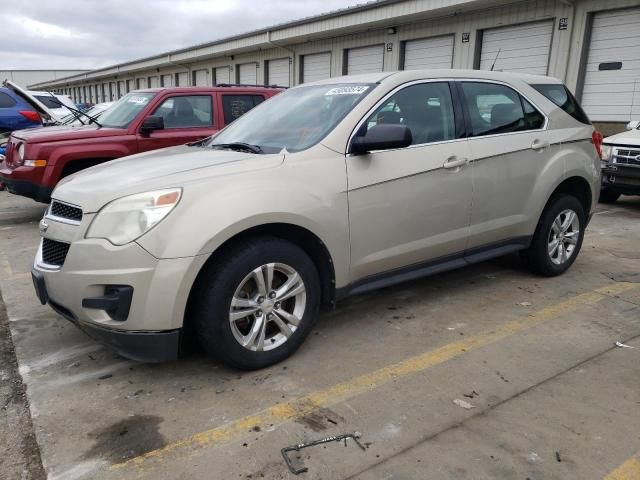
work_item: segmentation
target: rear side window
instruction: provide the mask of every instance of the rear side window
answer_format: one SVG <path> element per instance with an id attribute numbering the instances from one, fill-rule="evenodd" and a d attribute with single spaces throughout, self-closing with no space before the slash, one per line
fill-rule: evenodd
<path id="1" fill-rule="evenodd" d="M 229 124 L 259 104 L 264 101 L 264 97 L 259 95 L 226 95 L 222 95 L 222 101 L 225 123 L 225 124 Z"/>
<path id="2" fill-rule="evenodd" d="M 63 106 L 61 101 L 55 97 L 40 95 L 34 95 L 34 97 L 42 103 L 48 108 L 59 108 Z"/>
<path id="3" fill-rule="evenodd" d="M 545 120 L 542 114 L 516 91 L 504 85 L 481 82 L 462 82 L 462 88 L 465 102 L 469 113 L 473 136 L 482 136 L 541 129 L 544 125 Z"/>
<path id="4" fill-rule="evenodd" d="M 590 125 L 591 121 L 570 91 L 563 84 L 540 84 L 531 86 L 579 122 Z"/>
<path id="5" fill-rule="evenodd" d="M 17 103 L 12 97 L 7 94 L 3 92 L 0 92 L 0 108 L 10 108 L 14 107 L 18 104 Z"/>

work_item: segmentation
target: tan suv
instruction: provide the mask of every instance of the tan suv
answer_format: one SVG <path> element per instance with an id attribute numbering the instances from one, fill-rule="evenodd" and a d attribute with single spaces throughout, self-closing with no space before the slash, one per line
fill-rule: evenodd
<path id="1" fill-rule="evenodd" d="M 243 369 L 260 368 L 286 358 L 298 348 L 311 329 L 320 307 L 354 294 L 519 251 L 528 267 L 545 276 L 562 274 L 575 261 L 600 188 L 600 137 L 568 90 L 559 81 L 544 77 L 474 71 L 435 70 L 380 73 L 331 79 L 293 88 L 261 104 L 211 138 L 192 144 L 137 155 L 97 166 L 64 179 L 54 191 L 52 203 L 40 225 L 43 237 L 32 273 L 39 299 L 88 333 L 128 357 L 151 362 L 177 358 L 184 333 L 193 332 L 208 352 L 228 364 Z"/>

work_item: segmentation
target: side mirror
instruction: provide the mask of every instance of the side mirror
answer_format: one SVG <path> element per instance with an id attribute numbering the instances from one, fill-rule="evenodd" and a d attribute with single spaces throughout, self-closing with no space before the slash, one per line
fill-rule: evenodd
<path id="1" fill-rule="evenodd" d="M 357 154 L 363 154 L 375 150 L 387 150 L 408 147 L 412 142 L 412 136 L 411 131 L 407 126 L 394 124 L 377 125 L 368 130 L 364 136 L 355 137 L 352 141 L 350 149 L 350 153 Z"/>
<path id="2" fill-rule="evenodd" d="M 147 135 L 153 131 L 157 130 L 161 130 L 165 128 L 164 123 L 164 118 L 160 116 L 149 116 L 143 120 L 142 124 L 140 127 L 140 131 L 142 135 Z"/>
<path id="3" fill-rule="evenodd" d="M 632 121 L 627 124 L 626 127 L 627 130 L 635 130 L 640 128 L 640 120 L 636 120 L 638 121 Z"/>

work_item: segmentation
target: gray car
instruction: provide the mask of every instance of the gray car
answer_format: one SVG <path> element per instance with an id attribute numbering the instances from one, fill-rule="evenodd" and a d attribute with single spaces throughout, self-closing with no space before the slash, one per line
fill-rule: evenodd
<path id="1" fill-rule="evenodd" d="M 331 306 L 344 297 L 520 251 L 526 266 L 546 277 L 561 274 L 575 262 L 600 189 L 600 137 L 569 91 L 557 80 L 545 77 L 481 71 L 430 70 L 380 73 L 329 79 L 293 88 L 260 105 L 211 138 L 193 144 L 136 155 L 85 170 L 60 182 L 40 226 L 43 236 L 32 273 L 39 299 L 89 334 L 127 357 L 145 361 L 176 359 L 184 338 L 194 334 L 208 353 L 236 368 L 255 369 L 278 362 L 292 354 L 309 334 L 321 306 Z"/>

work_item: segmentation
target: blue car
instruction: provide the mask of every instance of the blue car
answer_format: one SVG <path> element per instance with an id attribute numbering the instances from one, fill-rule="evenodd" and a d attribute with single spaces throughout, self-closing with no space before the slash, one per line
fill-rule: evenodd
<path id="1" fill-rule="evenodd" d="M 40 114 L 35 110 L 33 106 L 11 89 L 2 87 L 0 90 L 0 134 L 22 129 L 42 126 L 42 120 Z"/>

